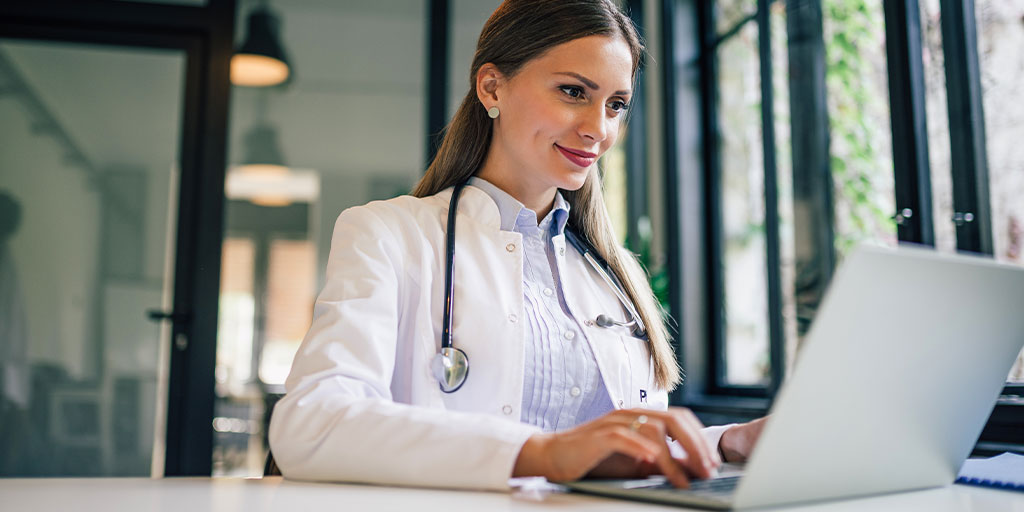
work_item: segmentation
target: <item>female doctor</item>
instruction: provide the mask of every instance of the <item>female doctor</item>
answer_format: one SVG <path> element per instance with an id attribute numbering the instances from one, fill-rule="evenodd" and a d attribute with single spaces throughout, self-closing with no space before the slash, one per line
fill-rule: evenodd
<path id="1" fill-rule="evenodd" d="M 722 459 L 745 458 L 760 432 L 761 422 L 705 429 L 688 409 L 668 407 L 667 392 L 682 380 L 660 312 L 644 274 L 632 255 L 617 245 L 605 207 L 596 160 L 614 144 L 625 118 L 643 48 L 632 23 L 610 0 L 506 0 L 484 25 L 471 68 L 471 88 L 447 129 L 438 154 L 411 195 L 348 209 L 337 220 L 327 267 L 327 281 L 314 306 L 312 325 L 296 356 L 286 385 L 287 393 L 274 409 L 268 438 L 278 466 L 288 478 L 461 488 L 506 489 L 511 476 L 544 476 L 554 481 L 588 476 L 639 476 L 663 472 L 677 486 L 711 475 Z"/>

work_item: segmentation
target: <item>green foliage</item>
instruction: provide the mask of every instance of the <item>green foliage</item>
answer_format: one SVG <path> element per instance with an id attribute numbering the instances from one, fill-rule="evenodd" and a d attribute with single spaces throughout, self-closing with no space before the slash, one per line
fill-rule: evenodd
<path id="1" fill-rule="evenodd" d="M 663 314 L 667 317 L 670 308 L 668 292 L 669 288 L 669 279 L 667 266 L 656 261 L 652 251 L 652 234 L 649 219 L 643 218 L 638 227 L 639 240 L 635 243 L 629 243 L 630 249 L 636 251 L 637 258 L 648 274 L 650 284 L 655 296 L 661 307 Z"/>
<path id="2" fill-rule="evenodd" d="M 823 0 L 823 10 L 826 23 L 825 43 L 826 51 L 826 80 L 830 104 L 831 170 L 835 188 L 834 198 L 838 224 L 835 233 L 835 247 L 841 256 L 860 241 L 878 238 L 895 232 L 895 223 L 881 204 L 879 192 L 875 184 L 887 173 L 892 174 L 891 156 L 885 153 L 880 137 L 889 127 L 880 125 L 874 112 L 888 112 L 886 95 L 874 92 L 869 77 L 877 73 L 873 66 L 884 65 L 884 21 L 879 0 Z"/>

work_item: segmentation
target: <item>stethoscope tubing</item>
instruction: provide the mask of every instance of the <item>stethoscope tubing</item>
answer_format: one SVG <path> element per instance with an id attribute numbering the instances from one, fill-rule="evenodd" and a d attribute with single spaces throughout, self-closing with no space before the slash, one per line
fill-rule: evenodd
<path id="1" fill-rule="evenodd" d="M 450 201 L 447 222 L 446 245 L 445 292 L 444 308 L 441 341 L 442 348 L 448 348 L 453 346 L 452 333 L 453 315 L 452 315 L 454 288 L 455 230 L 458 200 L 462 191 L 468 183 L 468 179 L 455 186 Z"/>
<path id="2" fill-rule="evenodd" d="M 453 312 L 454 290 L 455 230 L 459 196 L 470 180 L 465 180 L 454 187 L 450 201 L 447 221 L 444 301 L 441 340 L 441 349 L 432 362 L 432 370 L 440 383 L 441 390 L 446 393 L 453 393 L 463 385 L 468 375 L 469 367 L 468 356 L 460 349 L 453 346 Z M 645 327 L 635 307 L 608 270 L 607 264 L 591 246 L 566 227 L 564 231 L 566 238 L 570 243 L 598 273 L 602 279 L 613 291 L 620 302 L 631 316 L 631 322 L 618 322 L 603 314 L 597 318 L 596 324 L 605 328 L 619 326 L 631 328 L 634 335 L 643 339 L 648 339 Z"/>
<path id="3" fill-rule="evenodd" d="M 564 230 L 566 240 L 580 253 L 613 292 L 632 318 L 631 322 L 619 322 L 611 321 L 611 325 L 631 327 L 635 336 L 647 340 L 646 327 L 634 305 L 625 294 L 620 283 L 612 275 L 606 262 L 597 253 L 589 243 L 582 240 L 568 228 Z M 608 327 L 602 323 L 602 327 Z"/>

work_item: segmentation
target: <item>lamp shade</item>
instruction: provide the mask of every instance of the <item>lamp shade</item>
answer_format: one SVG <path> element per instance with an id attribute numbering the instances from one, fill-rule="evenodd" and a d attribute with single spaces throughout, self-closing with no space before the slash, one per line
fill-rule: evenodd
<path id="1" fill-rule="evenodd" d="M 257 87 L 265 87 L 279 84 L 287 80 L 291 74 L 291 68 L 278 34 L 279 19 L 265 8 L 258 8 L 249 15 L 247 31 L 243 44 L 236 50 L 231 62 L 231 80 L 234 85 Z"/>
<path id="2" fill-rule="evenodd" d="M 281 152 L 276 130 L 269 125 L 259 124 L 251 129 L 245 136 L 246 155 L 239 171 L 251 174 L 286 174 L 288 170 Z"/>

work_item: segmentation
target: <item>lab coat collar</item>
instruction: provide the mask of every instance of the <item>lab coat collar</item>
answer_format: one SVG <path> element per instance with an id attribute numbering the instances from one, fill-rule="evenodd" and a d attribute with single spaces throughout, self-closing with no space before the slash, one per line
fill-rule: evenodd
<path id="1" fill-rule="evenodd" d="M 459 217 L 467 217 L 470 221 L 474 222 L 491 231 L 499 231 L 501 227 L 501 219 L 497 203 L 483 190 L 472 185 L 467 185 L 459 196 L 458 209 Z M 450 187 L 434 195 L 435 199 L 444 203 L 443 211 L 446 216 L 454 187 Z"/>
<path id="2" fill-rule="evenodd" d="M 567 221 L 570 205 L 557 189 L 552 209 L 538 226 L 535 211 L 531 210 L 513 196 L 483 178 L 475 176 L 469 180 L 469 184 L 486 192 L 495 202 L 499 210 L 500 228 L 504 231 L 521 231 L 539 227 L 545 229 L 549 229 L 553 226 L 554 235 L 561 234 Z"/>

